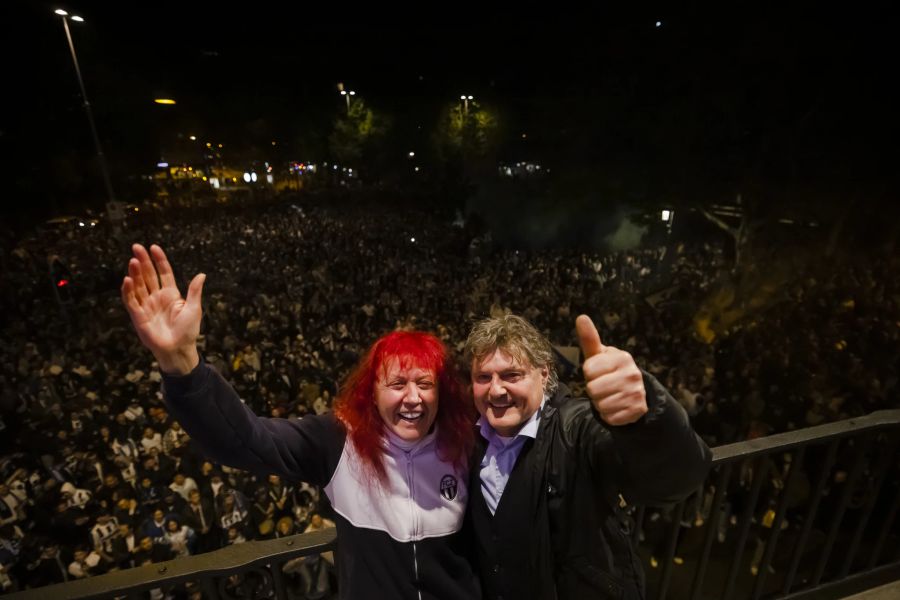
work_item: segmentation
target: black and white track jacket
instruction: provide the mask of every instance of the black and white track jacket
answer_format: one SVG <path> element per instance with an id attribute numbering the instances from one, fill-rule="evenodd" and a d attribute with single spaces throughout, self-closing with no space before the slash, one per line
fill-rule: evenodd
<path id="1" fill-rule="evenodd" d="M 462 532 L 467 496 L 467 474 L 437 456 L 435 432 L 412 445 L 391 434 L 384 442 L 384 462 L 389 480 L 383 485 L 368 476 L 342 424 L 330 413 L 298 419 L 274 419 L 257 417 L 243 404 L 232 387 L 214 370 L 203 361 L 186 377 L 164 377 L 163 386 L 170 411 L 199 446 L 212 460 L 259 474 L 276 474 L 290 481 L 303 481 L 323 487 L 336 513 L 338 544 L 336 553 L 341 598 L 352 599 L 465 599 L 481 597 L 477 581 L 466 555 L 468 547 Z"/>

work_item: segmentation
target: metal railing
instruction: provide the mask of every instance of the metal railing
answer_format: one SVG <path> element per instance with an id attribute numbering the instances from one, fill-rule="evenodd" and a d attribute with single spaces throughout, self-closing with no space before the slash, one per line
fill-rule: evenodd
<path id="1" fill-rule="evenodd" d="M 892 581 L 900 580 L 900 561 L 895 524 L 900 495 L 900 455 L 900 410 L 887 410 L 856 418 L 714 448 L 713 470 L 704 487 L 693 497 L 678 504 L 660 521 L 666 528 L 663 560 L 653 557 L 648 574 L 648 597 L 729 600 L 736 598 L 771 599 L 839 598 Z M 650 508 L 636 509 L 635 539 L 648 538 Z M 754 546 L 753 555 L 746 551 L 752 533 Z M 676 553 L 680 544 L 686 551 Z"/>
<path id="2" fill-rule="evenodd" d="M 841 598 L 900 578 L 900 537 L 894 527 L 900 499 L 900 410 L 888 410 L 861 417 L 714 448 L 713 471 L 703 488 L 693 497 L 665 510 L 640 507 L 632 510 L 637 523 L 632 534 L 645 563 L 648 580 L 648 598 L 704 600 Z M 166 593 L 176 589 L 188 596 L 210 600 L 246 598 L 302 598 L 292 566 L 299 558 L 333 550 L 337 541 L 333 530 L 229 546 L 217 551 L 8 595 L 15 600 L 84 600 L 96 598 L 148 598 L 154 590 Z M 753 556 L 746 551 L 752 533 L 755 546 Z M 661 534 L 656 545 L 650 542 L 654 531 Z M 664 549 L 663 555 L 650 557 L 658 547 Z"/>
<path id="3" fill-rule="evenodd" d="M 126 598 L 134 600 L 165 596 L 177 589 L 189 598 L 198 594 L 205 600 L 265 598 L 291 599 L 305 597 L 297 591 L 299 577 L 291 568 L 291 561 L 333 550 L 336 544 L 335 529 L 296 535 L 277 539 L 236 544 L 211 552 L 109 573 L 102 575 L 15 593 L 5 597 L 17 600 L 76 600 Z"/>

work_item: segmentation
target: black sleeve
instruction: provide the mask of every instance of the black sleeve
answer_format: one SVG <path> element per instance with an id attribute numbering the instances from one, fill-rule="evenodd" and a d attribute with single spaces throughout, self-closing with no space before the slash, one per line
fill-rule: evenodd
<path id="1" fill-rule="evenodd" d="M 600 456 L 599 462 L 605 473 L 612 474 L 618 488 L 629 503 L 644 504 L 667 504 L 679 501 L 690 495 L 705 479 L 710 469 L 712 454 L 705 442 L 694 432 L 684 409 L 652 375 L 644 372 L 644 382 L 648 407 L 648 413 L 635 423 L 622 426 L 613 426 L 603 423 L 591 404 L 592 419 L 596 422 L 590 428 L 595 447 L 595 457 Z M 609 436 L 597 435 L 597 425 L 609 431 Z M 602 440 L 611 441 L 612 452 L 608 444 Z"/>
<path id="2" fill-rule="evenodd" d="M 344 429 L 332 414 L 295 419 L 277 419 L 257 417 L 239 398 L 234 389 L 209 365 L 202 361 L 191 373 L 182 377 L 163 376 L 163 389 L 169 409 L 205 454 L 216 462 L 260 474 L 276 474 L 290 481 L 305 481 L 322 487 L 328 483 L 337 465 L 346 438 Z"/>

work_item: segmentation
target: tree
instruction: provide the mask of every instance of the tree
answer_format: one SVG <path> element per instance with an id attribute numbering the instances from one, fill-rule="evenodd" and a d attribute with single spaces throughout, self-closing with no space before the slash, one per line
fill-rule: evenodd
<path id="1" fill-rule="evenodd" d="M 482 178 L 487 174 L 495 172 L 497 167 L 497 152 L 501 135 L 499 120 L 496 113 L 474 100 L 470 100 L 465 104 L 450 104 L 443 112 L 435 133 L 434 140 L 438 158 L 443 165 L 446 175 L 458 172 L 467 181 Z"/>
<path id="2" fill-rule="evenodd" d="M 329 146 L 332 156 L 339 162 L 356 165 L 359 170 L 363 172 L 375 163 L 379 144 L 384 140 L 385 135 L 390 128 L 390 120 L 387 116 L 377 113 L 367 106 L 361 98 L 355 96 L 346 112 L 337 117 L 334 122 L 334 127 L 329 137 Z"/>

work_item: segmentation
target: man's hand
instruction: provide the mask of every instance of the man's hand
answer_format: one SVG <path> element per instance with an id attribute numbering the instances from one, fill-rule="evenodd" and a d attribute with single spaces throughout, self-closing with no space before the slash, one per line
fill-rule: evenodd
<path id="1" fill-rule="evenodd" d="M 589 317 L 581 314 L 575 321 L 580 345 L 585 357 L 583 368 L 587 392 L 602 419 L 609 425 L 618 426 L 625 425 L 635 422 L 648 412 L 643 376 L 630 354 L 616 348 L 603 345 L 598 331 Z"/>
<path id="2" fill-rule="evenodd" d="M 150 246 L 150 255 L 139 243 L 132 246 L 134 256 L 128 263 L 128 275 L 124 278 L 121 288 L 121 297 L 141 342 L 152 352 L 163 372 L 175 375 L 187 375 L 200 362 L 195 342 L 199 334 L 202 313 L 201 296 L 205 275 L 200 273 L 192 279 L 188 289 L 187 300 L 183 299 L 177 287 L 172 269 L 162 249 L 156 245 Z"/>

